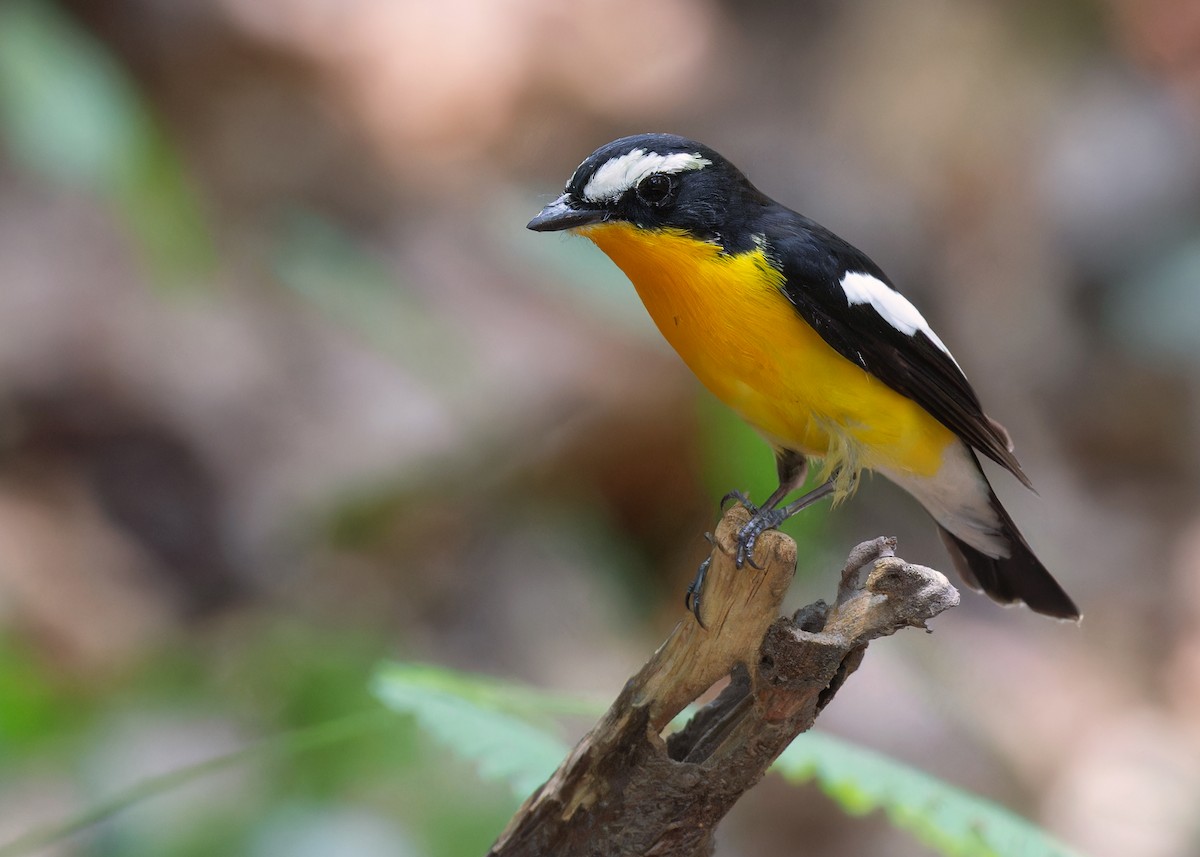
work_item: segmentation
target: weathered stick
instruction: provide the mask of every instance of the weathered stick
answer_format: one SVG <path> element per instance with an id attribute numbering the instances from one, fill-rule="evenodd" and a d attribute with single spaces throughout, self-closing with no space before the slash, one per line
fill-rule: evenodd
<path id="1" fill-rule="evenodd" d="M 882 537 L 859 545 L 849 555 L 833 606 L 817 601 L 790 618 L 778 617 L 780 604 L 795 571 L 796 548 L 793 540 L 773 530 L 760 537 L 755 556 L 765 567 L 734 567 L 734 538 L 749 516 L 737 505 L 725 514 L 718 528 L 703 597 L 705 630 L 688 614 L 556 771 L 523 805 L 488 853 L 493 857 L 627 855 L 711 855 L 714 827 L 743 793 L 756 783 L 795 736 L 806 730 L 861 661 L 869 641 L 907 626 L 924 627 L 927 620 L 958 603 L 958 593 L 940 572 L 906 563 L 892 555 L 896 540 Z M 664 740 L 662 730 L 683 708 L 723 677 L 732 676 L 731 683 L 681 730 Z"/>

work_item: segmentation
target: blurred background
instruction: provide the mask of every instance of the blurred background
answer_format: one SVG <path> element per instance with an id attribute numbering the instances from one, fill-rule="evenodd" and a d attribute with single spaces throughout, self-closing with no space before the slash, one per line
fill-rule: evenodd
<path id="1" fill-rule="evenodd" d="M 818 725 L 1004 803 L 1089 854 L 1164 857 L 1200 853 L 1200 4 L 1185 0 L 738 2 L 731 0 L 353 0 L 5 0 L 0 5 L 0 843 L 93 806 L 132 783 L 287 732 L 378 707 L 367 690 L 373 664 L 385 657 L 427 661 L 611 699 L 675 621 L 725 490 L 772 488 L 768 450 L 706 394 L 662 341 L 620 273 L 585 240 L 528 233 L 523 226 L 594 147 L 623 134 L 662 129 L 701 139 L 729 157 L 769 194 L 831 227 L 871 254 L 924 311 L 1014 439 L 1038 495 L 997 474 L 997 489 L 1039 553 L 1086 612 L 1078 628 L 967 594 L 930 637 L 911 632 L 879 644 Z M 36 852 L 47 855 L 470 855 L 484 852 L 515 806 L 501 785 L 486 785 L 398 717 L 328 747 L 257 756 Z M 766 781 L 739 805 L 722 830 L 721 854 L 931 854 L 878 817 L 848 819 L 821 795 Z M 949 568 L 931 525 L 907 497 L 875 479 L 838 511 L 814 510 L 788 526 L 802 547 L 793 606 L 833 593 L 836 569 L 855 542 L 894 533 L 907 560 Z"/>

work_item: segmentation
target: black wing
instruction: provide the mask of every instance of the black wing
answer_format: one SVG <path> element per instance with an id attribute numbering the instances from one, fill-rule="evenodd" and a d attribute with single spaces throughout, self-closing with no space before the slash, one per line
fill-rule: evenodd
<path id="1" fill-rule="evenodd" d="M 955 361 L 921 330 L 910 335 L 894 327 L 868 303 L 851 304 L 840 284 L 846 272 L 863 272 L 891 286 L 884 272 L 866 255 L 815 222 L 780 207 L 767 230 L 769 255 L 785 276 L 784 292 L 798 313 L 832 348 L 896 391 L 914 401 L 971 446 L 1009 470 L 1028 487 L 1032 487 L 1015 456 L 1006 429 L 984 414 L 978 397 Z"/>

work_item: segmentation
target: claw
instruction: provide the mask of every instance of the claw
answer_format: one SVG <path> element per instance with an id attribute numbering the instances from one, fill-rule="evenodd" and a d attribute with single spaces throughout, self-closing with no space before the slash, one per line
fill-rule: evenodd
<path id="1" fill-rule="evenodd" d="M 691 611 L 700 627 L 708 630 L 701 616 L 701 591 L 707 574 L 711 565 L 711 555 L 701 563 L 693 580 L 686 589 L 684 602 L 685 608 Z"/>
<path id="2" fill-rule="evenodd" d="M 748 496 L 743 492 L 739 490 L 733 490 L 722 496 L 719 507 L 721 511 L 725 511 L 731 501 L 736 501 L 749 511 L 753 515 L 759 511 L 758 507 L 752 503 Z"/>
<path id="3" fill-rule="evenodd" d="M 757 534 L 751 534 L 744 542 L 739 544 L 735 562 L 736 567 L 739 569 L 743 568 L 746 564 L 757 570 L 762 570 L 763 567 L 758 564 L 754 557 L 754 549 L 757 538 Z"/>

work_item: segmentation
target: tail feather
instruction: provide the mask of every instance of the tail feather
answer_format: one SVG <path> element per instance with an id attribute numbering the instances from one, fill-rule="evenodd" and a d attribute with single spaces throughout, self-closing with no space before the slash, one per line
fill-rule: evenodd
<path id="1" fill-rule="evenodd" d="M 939 525 L 939 532 L 957 570 L 968 585 L 981 590 L 999 603 L 1023 602 L 1036 612 L 1061 619 L 1078 620 L 1082 615 L 1074 602 L 1037 558 L 998 499 L 991 492 L 990 501 L 1001 522 L 998 535 L 1008 543 L 1009 556 L 993 557 L 970 545 Z"/>
<path id="2" fill-rule="evenodd" d="M 983 591 L 996 601 L 1003 603 L 1023 602 L 1036 612 L 1055 617 L 1074 620 L 1080 618 L 1080 610 L 1037 558 L 996 496 L 973 450 L 961 441 L 945 448 L 940 469 L 933 476 L 920 476 L 907 472 L 880 468 L 882 473 L 916 498 L 934 519 L 953 562 L 967 585 Z"/>

